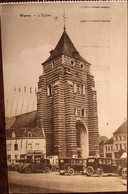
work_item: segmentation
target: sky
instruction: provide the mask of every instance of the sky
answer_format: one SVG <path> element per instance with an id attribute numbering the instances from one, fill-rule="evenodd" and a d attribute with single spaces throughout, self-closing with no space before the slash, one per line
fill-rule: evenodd
<path id="1" fill-rule="evenodd" d="M 42 73 L 42 68 L 41 64 L 49 57 L 49 52 L 54 49 L 60 38 L 63 32 L 64 20 L 62 16 L 65 10 L 66 19 L 65 20 L 66 30 L 71 40 L 83 58 L 85 58 L 91 65 L 91 72 L 94 76 L 97 93 L 99 134 L 104 135 L 110 138 L 112 134 L 124 121 L 127 116 L 127 46 L 127 7 L 126 2 L 73 2 L 71 3 L 36 3 L 1 5 L 2 29 L 2 46 L 3 64 L 4 84 L 5 106 L 5 114 L 10 117 L 16 115 L 31 111 L 36 109 L 36 96 L 35 91 L 39 78 Z"/>

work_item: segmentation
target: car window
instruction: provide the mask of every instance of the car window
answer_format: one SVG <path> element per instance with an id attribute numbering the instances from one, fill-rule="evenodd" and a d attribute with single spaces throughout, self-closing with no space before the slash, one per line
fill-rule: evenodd
<path id="1" fill-rule="evenodd" d="M 95 160 L 93 159 L 88 159 L 89 164 L 90 163 L 94 163 Z"/>
<path id="2" fill-rule="evenodd" d="M 71 164 L 75 164 L 75 161 L 73 160 L 71 160 Z"/>
<path id="3" fill-rule="evenodd" d="M 36 160 L 35 163 L 40 163 L 40 160 Z"/>
<path id="4" fill-rule="evenodd" d="M 64 163 L 64 160 L 60 160 L 60 163 Z"/>
<path id="5" fill-rule="evenodd" d="M 108 165 L 109 164 L 112 164 L 112 161 L 111 160 L 107 160 Z"/>
<path id="6" fill-rule="evenodd" d="M 81 160 L 79 160 L 79 164 L 83 164 L 83 161 Z"/>
<path id="7" fill-rule="evenodd" d="M 102 164 L 103 163 L 102 159 L 99 159 L 99 164 Z"/>
<path id="8" fill-rule="evenodd" d="M 86 160 L 83 160 L 83 164 L 86 165 Z"/>

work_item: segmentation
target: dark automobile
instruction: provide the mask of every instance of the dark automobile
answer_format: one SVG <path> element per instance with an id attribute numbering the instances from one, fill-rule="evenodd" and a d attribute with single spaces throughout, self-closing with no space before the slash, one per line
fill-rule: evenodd
<path id="1" fill-rule="evenodd" d="M 16 161 L 12 164 L 12 168 L 15 172 L 16 171 L 20 168 L 21 165 L 22 167 L 23 163 L 29 163 L 33 160 L 25 159 L 17 159 L 19 160 L 14 160 Z"/>
<path id="2" fill-rule="evenodd" d="M 87 165 L 86 172 L 87 176 L 92 176 L 90 175 L 97 174 L 98 176 L 102 176 L 103 173 L 118 173 L 118 166 L 116 162 L 116 161 L 113 160 L 109 158 L 87 158 Z"/>
<path id="3" fill-rule="evenodd" d="M 18 170 L 20 172 L 27 173 L 25 174 L 30 174 L 32 172 L 49 172 L 51 171 L 51 167 L 52 167 L 49 160 L 48 159 L 44 159 L 41 158 L 33 160 L 31 162 L 27 163 L 23 163 Z"/>
<path id="4" fill-rule="evenodd" d="M 80 158 L 62 158 L 64 159 L 59 159 L 59 173 L 62 175 L 66 174 L 71 175 L 73 175 L 75 172 L 84 173 L 86 168 L 86 159 Z"/>

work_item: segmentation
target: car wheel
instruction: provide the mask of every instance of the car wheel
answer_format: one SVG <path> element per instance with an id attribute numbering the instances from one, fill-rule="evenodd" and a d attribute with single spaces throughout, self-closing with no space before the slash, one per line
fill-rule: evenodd
<path id="1" fill-rule="evenodd" d="M 93 167 L 89 166 L 88 165 L 86 172 L 87 176 L 90 176 L 94 174 L 94 171 Z"/>
<path id="2" fill-rule="evenodd" d="M 50 168 L 48 167 L 46 167 L 45 170 L 46 173 L 49 173 L 50 172 Z"/>
<path id="3" fill-rule="evenodd" d="M 123 168 L 122 171 L 122 177 L 123 179 L 127 179 L 127 168 Z"/>
<path id="4" fill-rule="evenodd" d="M 104 172 L 102 168 L 97 168 L 96 172 L 98 176 L 102 176 Z"/>
<path id="5" fill-rule="evenodd" d="M 68 173 L 69 175 L 73 175 L 74 173 L 74 169 L 73 168 L 69 168 Z"/>
<path id="6" fill-rule="evenodd" d="M 54 172 L 57 170 L 55 166 L 52 166 L 51 170 Z"/>
<path id="7" fill-rule="evenodd" d="M 31 172 L 31 168 L 25 168 L 24 171 L 26 174 L 30 174 Z"/>

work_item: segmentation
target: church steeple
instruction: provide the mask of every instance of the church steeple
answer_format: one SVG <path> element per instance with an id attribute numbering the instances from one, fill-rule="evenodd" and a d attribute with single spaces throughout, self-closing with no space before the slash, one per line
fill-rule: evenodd
<path id="1" fill-rule="evenodd" d="M 55 49 L 50 51 L 50 57 L 43 63 L 45 63 L 50 60 L 55 58 L 56 57 L 61 54 L 63 54 L 70 57 L 77 59 L 89 64 L 86 60 L 82 57 L 81 56 L 70 39 L 66 31 L 66 28 L 64 23 L 64 30 L 62 35 L 55 48 Z"/>

